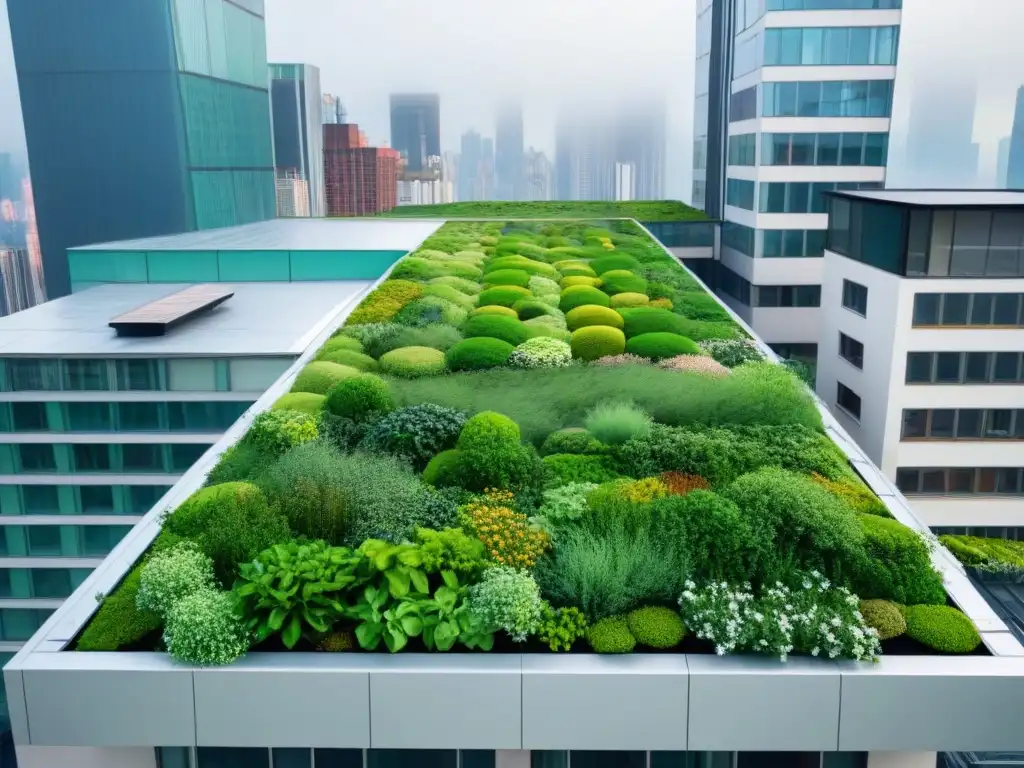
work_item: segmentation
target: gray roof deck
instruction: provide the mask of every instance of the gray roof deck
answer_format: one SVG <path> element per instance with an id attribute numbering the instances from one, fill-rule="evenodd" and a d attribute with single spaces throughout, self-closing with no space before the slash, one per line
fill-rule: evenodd
<path id="1" fill-rule="evenodd" d="M 884 190 L 871 190 L 833 191 L 826 194 L 841 197 L 869 201 L 885 202 L 911 206 L 964 208 L 977 207 L 1024 207 L 1024 190 L 940 190 L 886 189 Z"/>
<path id="2" fill-rule="evenodd" d="M 224 304 L 189 320 L 158 337 L 123 337 L 107 324 L 117 316 L 189 286 L 185 284 L 107 284 L 70 295 L 0 319 L 0 357 L 25 356 L 117 357 L 238 356 L 288 356 L 302 353 L 319 328 L 372 285 L 371 280 L 297 283 L 243 283 L 218 285 L 235 293 Z"/>

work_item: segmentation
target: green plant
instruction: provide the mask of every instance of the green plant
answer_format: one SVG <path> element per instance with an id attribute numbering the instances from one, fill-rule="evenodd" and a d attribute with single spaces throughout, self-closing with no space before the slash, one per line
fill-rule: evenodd
<path id="1" fill-rule="evenodd" d="M 450 369 L 454 371 L 472 371 L 505 366 L 515 347 L 511 344 L 496 338 L 473 338 L 460 342 L 449 349 L 446 354 L 446 360 Z"/>
<path id="2" fill-rule="evenodd" d="M 963 565 L 981 570 L 1005 573 L 1015 575 L 1024 570 L 1024 542 L 1004 539 L 966 536 L 943 535 L 938 538 Z"/>
<path id="3" fill-rule="evenodd" d="M 586 634 L 587 639 L 592 649 L 597 653 L 631 653 L 636 645 L 636 640 L 630 631 L 627 620 L 621 616 L 614 616 L 600 619 L 589 627 Z"/>
<path id="4" fill-rule="evenodd" d="M 549 486 L 554 487 L 572 482 L 601 483 L 615 479 L 620 476 L 616 470 L 614 462 L 607 456 L 598 455 L 551 454 L 543 458 L 543 463 Z"/>
<path id="5" fill-rule="evenodd" d="M 675 310 L 689 319 L 716 322 L 731 322 L 731 316 L 718 302 L 714 297 L 701 291 L 691 291 L 687 292 L 679 291 L 668 298 L 674 298 Z"/>
<path id="6" fill-rule="evenodd" d="M 269 461 L 273 461 L 273 457 L 267 455 L 252 444 L 243 439 L 225 451 L 207 477 L 206 484 L 211 485 L 233 482 L 252 480 L 262 472 Z"/>
<path id="7" fill-rule="evenodd" d="M 460 484 L 472 490 L 522 488 L 529 487 L 538 474 L 538 458 L 531 449 L 521 444 L 518 426 L 502 414 L 493 412 L 481 412 L 467 421 L 458 439 Z"/>
<path id="8" fill-rule="evenodd" d="M 523 343 L 530 337 L 530 333 L 520 320 L 498 315 L 479 315 L 468 320 L 463 329 L 463 333 L 467 338 L 482 337 L 497 338 L 515 346 Z"/>
<path id="9" fill-rule="evenodd" d="M 278 507 L 271 505 L 257 486 L 242 482 L 232 482 L 207 487 L 195 492 L 165 519 L 164 527 L 171 533 L 194 542 L 202 552 L 212 560 L 213 568 L 220 583 L 229 587 L 235 576 L 238 563 L 247 561 L 267 547 L 289 536 L 288 524 Z"/>
<path id="10" fill-rule="evenodd" d="M 470 280 L 453 276 L 440 276 L 442 277 L 432 278 L 427 283 L 431 285 L 443 285 L 452 287 L 461 292 L 467 295 L 473 296 L 480 292 L 481 288 L 480 284 Z"/>
<path id="11" fill-rule="evenodd" d="M 442 323 L 435 323 L 423 326 L 403 328 L 387 343 L 378 345 L 380 350 L 377 355 L 377 358 L 395 349 L 410 347 L 426 347 L 439 350 L 443 352 L 462 340 L 462 336 L 457 329 L 450 325 Z"/>
<path id="12" fill-rule="evenodd" d="M 360 342 L 364 352 L 374 358 L 378 358 L 385 352 L 396 347 L 395 339 L 407 329 L 403 326 L 393 322 L 380 322 L 353 326 L 349 325 L 342 329 L 342 333 Z"/>
<path id="13" fill-rule="evenodd" d="M 530 520 L 552 535 L 563 525 L 579 520 L 588 509 L 588 494 L 599 486 L 597 484 L 584 482 L 572 482 L 543 491 L 542 502 L 535 516 Z"/>
<path id="14" fill-rule="evenodd" d="M 536 633 L 540 625 L 542 604 L 539 588 L 533 577 L 522 571 L 500 565 L 485 570 L 480 582 L 470 588 L 470 607 L 487 625 L 495 627 L 507 633 L 516 642 L 524 642 L 527 637 Z"/>
<path id="15" fill-rule="evenodd" d="M 683 355 L 700 355 L 700 347 L 691 339 L 671 333 L 657 332 L 634 336 L 629 339 L 626 345 L 626 349 L 629 353 L 655 360 L 662 360 Z"/>
<path id="16" fill-rule="evenodd" d="M 624 326 L 621 315 L 608 307 L 596 305 L 583 305 L 570 310 L 566 315 L 567 326 L 570 331 L 574 331 L 580 328 L 591 326 L 608 326 L 620 329 Z"/>
<path id="17" fill-rule="evenodd" d="M 559 314 L 559 310 L 540 300 L 532 299 L 523 299 L 515 303 L 512 308 L 517 317 L 523 321 L 540 317 Z"/>
<path id="18" fill-rule="evenodd" d="M 554 608 L 545 600 L 542 607 L 540 622 L 536 633 L 539 640 L 555 652 L 562 651 L 569 651 L 577 640 L 586 636 L 588 626 L 585 616 L 576 608 L 572 607 Z"/>
<path id="19" fill-rule="evenodd" d="M 428 403 L 401 408 L 389 414 L 373 424 L 367 432 L 361 445 L 363 449 L 378 453 L 386 453 L 398 456 L 408 461 L 418 470 L 422 470 L 432 458 L 443 451 L 453 448 L 467 419 L 465 414 L 456 410 Z"/>
<path id="20" fill-rule="evenodd" d="M 443 451 L 432 458 L 424 469 L 422 477 L 424 484 L 437 487 L 458 486 L 462 467 L 462 452 L 454 449 Z"/>
<path id="21" fill-rule="evenodd" d="M 478 281 L 482 274 L 480 268 L 467 261 L 453 260 L 438 260 L 426 259 L 414 256 L 407 256 L 397 266 L 392 273 L 392 277 L 399 279 L 407 278 L 413 280 L 427 280 L 437 277 L 448 275 L 454 276 L 469 280 Z"/>
<path id="22" fill-rule="evenodd" d="M 362 353 L 349 350 L 342 349 L 318 355 L 318 360 L 323 360 L 351 367 L 361 371 L 375 371 L 377 368 L 377 362 L 370 356 Z"/>
<path id="23" fill-rule="evenodd" d="M 846 477 L 833 480 L 814 473 L 813 480 L 844 501 L 855 512 L 887 518 L 891 517 L 887 507 L 868 487 L 858 480 Z"/>
<path id="24" fill-rule="evenodd" d="M 677 495 L 682 496 L 696 490 L 710 490 L 710 486 L 706 479 L 696 475 L 690 475 L 678 472 L 671 471 L 662 473 L 658 478 L 665 486 L 669 495 Z"/>
<path id="25" fill-rule="evenodd" d="M 336 653 L 353 650 L 356 646 L 356 642 L 353 632 L 346 630 L 328 632 L 325 636 L 321 638 L 317 644 L 317 651 Z"/>
<path id="26" fill-rule="evenodd" d="M 457 305 L 466 310 L 472 309 L 475 305 L 475 300 L 471 297 L 453 287 L 440 284 L 428 284 L 423 286 L 423 292 L 424 296 L 432 296 L 440 298 Z"/>
<path id="27" fill-rule="evenodd" d="M 624 293 L 645 294 L 647 287 L 647 280 L 627 270 L 610 270 L 601 274 L 602 290 L 612 296 Z"/>
<path id="28" fill-rule="evenodd" d="M 629 630 L 639 644 L 659 649 L 666 649 L 675 647 L 681 642 L 686 632 L 686 627 L 679 613 L 669 608 L 657 606 L 647 606 L 632 611 L 626 617 Z"/>
<path id="29" fill-rule="evenodd" d="M 516 286 L 507 285 L 498 287 L 488 288 L 482 291 L 478 296 L 478 306 L 497 305 L 511 308 L 517 302 L 521 300 L 530 298 L 532 295 L 528 289 Z"/>
<path id="30" fill-rule="evenodd" d="M 447 370 L 447 366 L 444 352 L 430 347 L 422 346 L 410 346 L 392 350 L 384 354 L 380 359 L 380 368 L 382 373 L 407 378 L 415 378 L 423 376 L 432 376 L 442 374 Z"/>
<path id="31" fill-rule="evenodd" d="M 977 630 L 968 617 L 956 609 L 945 605 L 915 605 L 906 607 L 903 611 L 906 622 L 906 635 L 936 651 L 955 654 L 971 653 L 981 644 L 981 638 Z"/>
<path id="32" fill-rule="evenodd" d="M 517 255 L 495 258 L 486 265 L 484 278 L 486 282 L 488 275 L 501 270 L 512 269 L 524 271 L 530 274 L 551 278 L 559 277 L 556 269 L 548 264 Z"/>
<path id="33" fill-rule="evenodd" d="M 763 362 L 764 358 L 752 341 L 745 339 L 709 339 L 699 343 L 702 349 L 718 362 L 727 367 L 733 368 L 748 362 Z"/>
<path id="34" fill-rule="evenodd" d="M 458 520 L 461 527 L 482 541 L 491 559 L 496 563 L 518 569 L 529 569 L 550 545 L 550 538 L 547 533 L 531 526 L 525 514 L 511 508 L 514 498 L 510 492 L 491 489 L 481 498 L 460 508 Z"/>
<path id="35" fill-rule="evenodd" d="M 627 292 L 618 292 L 611 296 L 611 305 L 612 309 L 641 307 L 650 304 L 650 298 L 642 292 Z"/>
<path id="36" fill-rule="evenodd" d="M 649 414 L 631 402 L 620 402 L 606 401 L 597 404 L 587 415 L 585 421 L 586 428 L 597 440 L 606 445 L 620 445 L 631 440 L 643 440 L 650 434 L 653 422 Z"/>
<path id="37" fill-rule="evenodd" d="M 416 283 L 405 280 L 393 279 L 384 282 L 363 300 L 360 304 L 351 314 L 346 322 L 350 325 L 387 321 L 394 317 L 401 308 L 418 297 L 422 294 L 422 287 Z"/>
<path id="38" fill-rule="evenodd" d="M 272 410 L 296 411 L 314 416 L 318 414 L 322 408 L 325 397 L 318 394 L 302 392 L 292 392 L 281 396 L 272 406 Z"/>
<path id="39" fill-rule="evenodd" d="M 360 371 L 355 368 L 326 361 L 315 361 L 306 365 L 295 379 L 291 392 L 308 392 L 322 395 L 338 383 L 348 378 L 360 375 Z"/>
<path id="40" fill-rule="evenodd" d="M 443 298 L 431 295 L 422 297 L 405 306 L 395 317 L 395 321 L 404 326 L 422 327 L 439 324 L 443 324 L 451 326 L 460 326 L 465 320 L 469 311 L 466 307 Z"/>
<path id="41" fill-rule="evenodd" d="M 904 634 L 907 628 L 907 623 L 899 606 L 891 601 L 873 599 L 875 600 L 860 600 L 859 609 L 866 625 L 876 630 L 880 640 L 888 640 Z"/>
<path id="42" fill-rule="evenodd" d="M 246 628 L 258 644 L 278 632 L 286 648 L 293 648 L 303 636 L 308 638 L 330 631 L 334 624 L 346 614 L 345 606 L 339 599 L 340 594 L 358 583 L 357 567 L 361 561 L 361 555 L 346 548 L 329 546 L 323 541 L 302 542 L 291 541 L 276 544 L 260 553 L 252 562 L 241 565 L 239 578 L 233 589 Z"/>
<path id="43" fill-rule="evenodd" d="M 866 554 L 851 575 L 851 586 L 861 597 L 887 599 L 903 604 L 945 604 L 946 598 L 941 575 L 932 567 L 929 550 L 916 533 L 895 520 L 869 515 L 858 515 L 863 534 Z"/>
<path id="44" fill-rule="evenodd" d="M 345 329 L 339 329 L 335 334 L 322 345 L 318 352 L 318 356 L 339 350 L 348 350 L 358 352 L 363 352 L 363 346 L 359 339 L 347 335 L 343 335 Z"/>
<path id="45" fill-rule="evenodd" d="M 103 598 L 96 614 L 83 631 L 75 646 L 78 651 L 110 652 L 118 650 L 137 642 L 160 628 L 163 619 L 157 612 L 140 610 L 137 605 L 137 598 L 146 561 L 144 560 L 133 568 L 113 592 Z"/>
<path id="46" fill-rule="evenodd" d="M 319 428 L 322 441 L 327 443 L 343 453 L 351 452 L 359 445 L 370 425 L 369 423 L 357 422 L 349 418 L 335 415 L 325 408 L 319 415 Z"/>
<path id="47" fill-rule="evenodd" d="M 588 326 L 572 332 L 570 343 L 574 357 L 580 359 L 588 361 L 595 360 L 601 357 L 620 354 L 625 350 L 626 339 L 621 330 L 607 326 Z"/>
<path id="48" fill-rule="evenodd" d="M 516 347 L 509 358 L 509 365 L 515 368 L 539 368 L 566 367 L 572 365 L 572 351 L 570 345 L 557 339 L 544 337 L 537 337 L 528 340 Z"/>
<path id="49" fill-rule="evenodd" d="M 415 541 L 419 545 L 423 570 L 429 574 L 450 570 L 467 579 L 474 581 L 489 564 L 485 547 L 480 539 L 468 535 L 460 528 L 449 528 L 438 530 L 418 528 L 415 533 Z"/>
<path id="50" fill-rule="evenodd" d="M 721 377 L 729 375 L 730 370 L 717 362 L 709 356 L 690 354 L 686 354 L 660 360 L 658 367 L 668 370 L 701 374 L 710 376 Z"/>
<path id="51" fill-rule="evenodd" d="M 646 306 L 631 308 L 623 308 L 618 310 L 624 321 L 624 332 L 628 338 L 653 333 L 669 333 L 679 335 L 685 335 L 684 331 L 688 328 L 687 320 L 666 309 Z M 699 348 L 694 354 L 700 354 Z"/>
<path id="52" fill-rule="evenodd" d="M 180 662 L 204 666 L 228 664 L 244 654 L 249 646 L 248 638 L 235 611 L 235 604 L 230 594 L 209 589 L 203 589 L 184 596 L 173 604 L 167 613 L 164 631 L 164 640 L 169 656 Z"/>
<path id="53" fill-rule="evenodd" d="M 638 268 L 638 263 L 635 258 L 622 254 L 602 256 L 590 262 L 590 265 L 599 276 L 610 271 L 617 270 L 632 270 Z"/>
<path id="54" fill-rule="evenodd" d="M 576 308 L 587 305 L 593 305 L 606 307 L 610 306 L 610 297 L 600 290 L 591 286 L 577 285 L 563 289 L 560 296 L 559 309 L 563 312 L 567 313 Z"/>
<path id="55" fill-rule="evenodd" d="M 362 374 L 346 379 L 333 386 L 326 395 L 325 408 L 334 415 L 350 419 L 359 423 L 369 423 L 394 410 L 394 402 L 387 384 L 383 379 L 371 374 Z"/>
<path id="56" fill-rule="evenodd" d="M 526 271 L 519 269 L 500 269 L 488 272 L 484 276 L 485 286 L 501 286 L 508 285 L 527 288 L 531 275 Z"/>
<path id="57" fill-rule="evenodd" d="M 555 454 L 578 454 L 582 455 L 593 454 L 601 454 L 606 452 L 606 447 L 588 431 L 582 428 L 567 428 L 552 432 L 544 441 L 540 451 L 541 455 L 545 456 Z"/>
<path id="58" fill-rule="evenodd" d="M 270 410 L 257 415 L 245 436 L 244 440 L 266 455 L 279 456 L 294 446 L 315 440 L 318 436 L 317 420 L 306 412 L 283 410 Z"/>
<path id="59" fill-rule="evenodd" d="M 494 304 L 478 307 L 471 312 L 471 317 L 475 317 L 481 315 L 498 315 L 511 318 L 520 318 L 518 313 L 514 308 Z M 518 304 L 531 300 L 522 300 L 517 303 Z"/>
<path id="60" fill-rule="evenodd" d="M 624 365 L 634 366 L 649 365 L 652 361 L 648 358 L 641 357 L 633 354 L 623 353 L 624 354 L 603 357 L 593 361 L 594 365 L 605 367 L 626 366 Z"/>
<path id="61" fill-rule="evenodd" d="M 538 275 L 532 275 L 528 285 L 529 290 L 536 296 L 547 295 L 560 295 L 561 289 L 558 283 L 554 280 L 550 278 Z"/>

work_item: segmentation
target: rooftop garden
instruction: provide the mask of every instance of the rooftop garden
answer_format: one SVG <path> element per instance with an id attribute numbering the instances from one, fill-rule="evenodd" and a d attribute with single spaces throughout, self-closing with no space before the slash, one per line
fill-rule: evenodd
<path id="1" fill-rule="evenodd" d="M 222 458 L 201 489 L 168 515 L 150 551 L 103 602 L 75 643 L 78 651 L 165 650 L 177 661 L 199 664 L 228 663 L 249 650 L 348 652 L 737 653 L 872 660 L 884 653 L 971 653 L 981 640 L 968 618 L 949 605 L 926 540 L 893 519 L 827 436 L 811 393 L 789 369 L 765 360 L 723 307 L 633 222 L 492 222 L 450 222 L 397 265 L 299 374 L 292 387 Z"/>
<path id="2" fill-rule="evenodd" d="M 630 218 L 640 221 L 698 221 L 708 219 L 704 213 L 679 201 L 665 200 L 661 201 L 544 201 L 522 202 L 492 201 L 464 202 L 414 206 L 399 206 L 380 215 L 387 217 L 491 218 L 498 219 L 533 219 L 556 218 L 599 219 Z"/>

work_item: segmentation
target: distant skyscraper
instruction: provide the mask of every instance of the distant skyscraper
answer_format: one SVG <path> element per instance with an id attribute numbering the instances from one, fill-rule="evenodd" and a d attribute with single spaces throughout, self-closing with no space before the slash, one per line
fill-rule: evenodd
<path id="1" fill-rule="evenodd" d="M 556 131 L 556 200 L 613 200 L 615 193 L 615 133 L 609 121 L 579 112 L 574 112 L 560 116 Z"/>
<path id="2" fill-rule="evenodd" d="M 969 81 L 960 82 L 938 77 L 914 83 L 907 138 L 903 186 L 923 188 L 968 188 L 978 186 L 979 146 L 973 142 L 973 133 L 977 94 L 976 84 Z"/>
<path id="3" fill-rule="evenodd" d="M 0 200 L 5 199 L 10 199 L 17 200 L 20 195 L 20 187 L 21 175 L 16 168 L 13 157 L 11 153 L 0 152 Z"/>
<path id="4" fill-rule="evenodd" d="M 391 94 L 390 102 L 391 147 L 399 151 L 406 160 L 406 169 L 414 172 L 421 171 L 427 168 L 429 156 L 441 156 L 440 141 L 440 119 L 439 96 L 435 94 Z"/>
<path id="5" fill-rule="evenodd" d="M 209 0 L 200 3 L 165 0 L 105 0 L 101 3 L 62 2 L 58 0 L 7 0 L 8 10 L 45 268 L 47 288 L 51 298 L 69 293 L 73 281 L 89 282 L 87 265 L 76 275 L 66 256 L 68 247 L 241 224 L 275 217 L 276 209 L 264 23 L 261 4 Z"/>
<path id="6" fill-rule="evenodd" d="M 652 200 L 664 198 L 664 187 L 666 140 L 666 115 L 664 102 L 652 101 L 647 103 L 633 104 L 623 104 L 616 129 L 616 162 L 632 165 L 632 177 L 635 199 Z"/>
<path id="7" fill-rule="evenodd" d="M 513 201 L 524 199 L 524 184 L 523 121 L 521 105 L 506 105 L 498 111 L 496 125 L 495 152 L 495 165 L 496 199 Z"/>
<path id="8" fill-rule="evenodd" d="M 368 147 L 356 124 L 324 124 L 324 158 L 327 216 L 362 216 L 373 215 L 395 208 L 397 201 L 398 166 L 401 158 L 395 149 Z"/>
<path id="9" fill-rule="evenodd" d="M 1012 136 L 1007 136 L 999 141 L 997 155 L 997 173 L 996 188 L 1001 189 L 1007 189 L 1009 162 Z"/>
<path id="10" fill-rule="evenodd" d="M 481 142 L 481 166 L 480 170 L 481 178 L 481 184 L 483 195 L 482 199 L 487 200 L 491 200 L 495 199 L 495 159 L 494 140 L 489 138 L 484 138 Z"/>
<path id="11" fill-rule="evenodd" d="M 494 199 L 494 143 L 492 139 L 483 138 L 476 131 L 470 130 L 461 137 L 461 153 L 458 165 L 458 175 L 457 196 L 459 201 L 477 201 Z"/>
<path id="12" fill-rule="evenodd" d="M 46 299 L 38 293 L 28 251 L 23 249 L 6 248 L 0 245 L 0 317 L 29 308 Z"/>
<path id="13" fill-rule="evenodd" d="M 533 201 L 545 201 L 553 199 L 554 191 L 554 169 L 551 162 L 543 152 L 537 151 L 531 147 L 524 155 L 524 185 L 525 193 L 523 199 Z"/>
<path id="14" fill-rule="evenodd" d="M 339 97 L 329 94 L 324 94 L 322 98 L 322 118 L 324 124 L 343 124 L 347 122 L 347 118 L 345 109 Z"/>
<path id="15" fill-rule="evenodd" d="M 270 88 L 273 124 L 275 162 L 275 184 L 277 192 L 277 215 L 323 217 L 326 211 L 324 196 L 322 95 L 320 91 L 320 72 L 318 67 L 306 64 L 275 64 L 270 65 Z M 282 207 L 282 190 L 285 205 Z"/>
<path id="16" fill-rule="evenodd" d="M 1024 85 L 1017 92 L 1014 117 L 1011 133 L 1007 164 L 1006 187 L 1012 189 L 1024 189 Z"/>
<path id="17" fill-rule="evenodd" d="M 631 163 L 616 162 L 615 167 L 615 200 L 620 201 L 627 201 L 637 199 L 636 186 L 636 167 Z"/>

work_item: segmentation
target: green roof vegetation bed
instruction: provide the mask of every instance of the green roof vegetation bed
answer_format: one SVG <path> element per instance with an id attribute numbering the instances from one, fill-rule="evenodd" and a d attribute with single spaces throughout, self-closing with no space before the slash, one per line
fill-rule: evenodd
<path id="1" fill-rule="evenodd" d="M 272 409 L 258 416 L 244 438 L 224 455 L 201 489 L 169 515 L 153 547 L 102 605 L 76 642 L 79 650 L 164 649 L 180 662 L 227 664 L 248 650 L 368 651 L 757 653 L 871 660 L 884 652 L 962 653 L 975 651 L 981 640 L 968 618 L 950 606 L 924 540 L 892 518 L 826 435 L 812 395 L 788 368 L 764 360 L 727 311 L 633 222 L 449 222 L 400 263 L 349 317 Z"/>
<path id="2" fill-rule="evenodd" d="M 696 221 L 707 220 L 707 216 L 701 211 L 676 200 L 657 201 L 551 201 L 517 202 L 493 201 L 463 202 L 414 206 L 400 206 L 380 215 L 389 217 L 486 218 L 519 219 L 567 218 L 590 219 L 631 218 L 640 221 Z"/>

